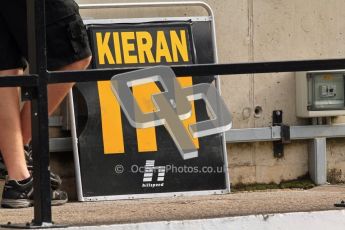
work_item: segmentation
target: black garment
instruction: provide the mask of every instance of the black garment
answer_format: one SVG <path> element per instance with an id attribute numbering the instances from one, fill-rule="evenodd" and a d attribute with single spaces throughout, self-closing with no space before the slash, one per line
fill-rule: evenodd
<path id="1" fill-rule="evenodd" d="M 46 0 L 46 15 L 47 25 L 51 24 L 61 19 L 75 14 L 79 14 L 79 8 L 77 4 L 74 0 Z"/>
<path id="2" fill-rule="evenodd" d="M 46 19 L 47 25 L 46 29 L 47 45 L 47 61 L 49 70 L 55 70 L 91 55 L 86 31 L 79 14 L 78 5 L 72 0 L 46 0 Z M 26 67 L 27 51 L 27 35 L 26 0 L 5 0 L 1 2 L 0 13 L 0 70 Z"/>
<path id="3" fill-rule="evenodd" d="M 77 4 L 74 0 L 45 0 L 46 13 L 46 20 L 48 25 L 62 19 L 77 13 L 79 8 Z M 3 0 L 1 3 L 0 11 L 2 14 L 15 16 L 19 20 L 24 19 L 26 22 L 26 0 Z"/>

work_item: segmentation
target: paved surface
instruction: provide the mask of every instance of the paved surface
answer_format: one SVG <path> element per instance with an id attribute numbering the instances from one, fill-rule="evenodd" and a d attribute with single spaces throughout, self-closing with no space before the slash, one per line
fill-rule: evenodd
<path id="1" fill-rule="evenodd" d="M 57 207 L 53 207 L 53 220 L 57 223 L 77 226 L 82 225 L 112 224 L 121 223 L 131 223 L 151 221 L 180 220 L 224 217 L 255 214 L 263 214 L 292 212 L 303 211 L 312 211 L 331 210 L 336 209 L 333 204 L 345 198 L 345 186 L 325 186 L 307 190 L 276 190 L 260 192 L 244 192 L 225 195 L 220 195 L 189 197 L 166 198 L 152 199 L 98 202 L 78 203 L 80 202 L 69 203 L 63 206 Z M 0 209 L 0 223 L 4 224 L 9 221 L 13 223 L 23 223 L 31 220 L 33 216 L 33 208 L 16 210 Z"/>
<path id="2" fill-rule="evenodd" d="M 244 230 L 290 230 L 293 223 L 293 230 L 323 230 L 327 229 L 336 230 L 344 230 L 345 220 L 345 210 L 331 210 L 329 211 L 305 212 L 299 212 L 279 214 L 259 215 L 240 216 L 220 218 L 174 221 L 146 222 L 142 223 L 124 224 L 93 226 L 84 226 L 69 227 L 68 230 L 223 230 L 227 229 Z M 60 230 L 65 230 L 61 228 Z"/>

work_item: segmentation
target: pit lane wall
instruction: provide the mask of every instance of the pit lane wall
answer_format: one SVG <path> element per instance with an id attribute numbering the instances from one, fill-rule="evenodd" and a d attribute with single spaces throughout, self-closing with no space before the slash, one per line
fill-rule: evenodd
<path id="1" fill-rule="evenodd" d="M 218 49 L 219 62 L 277 61 L 282 60 L 340 58 L 345 56 L 345 1 L 340 0 L 329 1 L 325 0 L 292 0 L 288 1 L 278 0 L 209 0 L 205 1 L 211 6 L 215 14 Z M 221 82 L 222 94 L 233 115 L 233 128 L 254 128 L 272 126 L 272 110 L 283 110 L 284 114 L 283 121 L 289 125 L 302 125 L 307 124 L 309 120 L 297 118 L 295 108 L 295 82 L 293 73 L 273 73 L 275 74 L 241 75 L 233 77 L 223 77 Z M 282 181 L 295 179 L 308 173 L 308 141 L 294 141 L 293 143 L 285 146 L 285 156 L 281 159 L 273 158 L 272 142 L 233 144 L 228 144 L 228 158 L 231 183 L 234 185 L 240 183 L 278 183 Z M 108 9 L 100 10 L 85 10 L 81 12 L 84 17 L 105 18 L 152 17 L 199 15 L 203 11 L 198 8 L 170 8 L 164 9 L 148 9 L 112 10 Z M 344 138 L 327 140 L 327 167 L 329 179 L 336 181 L 345 180 L 345 152 L 345 143 Z M 78 0 L 78 4 L 85 3 L 135 2 L 136 1 L 101 0 Z M 334 123 L 345 121 L 341 118 L 332 118 Z"/>

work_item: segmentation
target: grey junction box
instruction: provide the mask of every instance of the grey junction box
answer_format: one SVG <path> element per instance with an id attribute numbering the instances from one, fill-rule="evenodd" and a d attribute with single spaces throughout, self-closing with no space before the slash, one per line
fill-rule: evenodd
<path id="1" fill-rule="evenodd" d="M 302 117 L 306 118 L 313 117 L 320 117 L 341 116 L 345 115 L 345 92 L 344 88 L 345 80 L 345 70 L 336 71 L 320 71 L 300 72 L 296 72 L 295 76 L 296 88 L 296 112 L 298 117 Z"/>

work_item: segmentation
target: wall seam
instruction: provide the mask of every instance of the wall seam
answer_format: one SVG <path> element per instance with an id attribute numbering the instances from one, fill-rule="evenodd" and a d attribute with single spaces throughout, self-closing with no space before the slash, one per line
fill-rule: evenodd
<path id="1" fill-rule="evenodd" d="M 247 0 L 247 4 L 248 10 L 247 8 L 248 20 L 248 29 L 247 34 L 249 42 L 248 47 L 248 58 L 250 62 L 253 62 L 255 58 L 254 53 L 254 0 Z M 254 112 L 255 102 L 255 83 L 254 79 L 255 75 L 254 74 L 250 74 L 249 76 L 250 80 L 250 84 L 249 101 L 251 101 L 252 107 Z M 252 158 L 252 162 L 255 167 L 254 174 L 255 172 L 255 181 L 257 176 L 256 167 L 256 145 L 254 142 L 252 145 L 252 152 L 253 150 Z M 253 126 L 256 127 L 255 121 L 255 117 L 253 121 Z"/>

